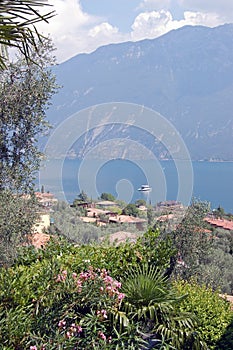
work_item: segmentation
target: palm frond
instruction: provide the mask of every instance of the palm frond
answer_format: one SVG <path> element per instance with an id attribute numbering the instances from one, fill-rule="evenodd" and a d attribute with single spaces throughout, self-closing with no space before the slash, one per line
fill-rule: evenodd
<path id="1" fill-rule="evenodd" d="M 16 47 L 24 55 L 27 60 L 30 60 L 30 54 L 31 48 L 36 49 L 36 41 L 42 36 L 35 29 L 35 24 L 41 21 L 47 22 L 55 15 L 55 11 L 51 11 L 43 15 L 37 9 L 42 6 L 50 6 L 47 1 L 37 0 L 24 0 L 4 1 L 4 0 L 0 2 L 0 43 L 1 47 L 0 54 L 0 66 L 2 69 L 5 65 L 5 61 L 7 58 L 6 50 L 3 50 L 3 47 Z"/>

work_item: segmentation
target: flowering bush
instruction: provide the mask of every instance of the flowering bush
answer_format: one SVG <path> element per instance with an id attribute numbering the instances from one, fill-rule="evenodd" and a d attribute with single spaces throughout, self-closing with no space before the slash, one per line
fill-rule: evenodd
<path id="1" fill-rule="evenodd" d="M 138 337 L 137 330 L 132 334 L 132 327 L 123 330 L 126 332 L 121 336 L 121 321 L 127 319 L 124 313 L 120 311 L 121 304 L 125 296 L 121 291 L 121 283 L 115 279 L 111 277 L 106 269 L 94 269 L 91 265 L 84 271 L 78 272 L 70 272 L 66 270 L 61 270 L 57 273 L 51 275 L 52 279 L 48 280 L 47 293 L 39 300 L 33 299 L 31 305 L 29 302 L 27 317 L 28 322 L 20 334 L 19 328 L 17 337 L 11 332 L 11 339 L 7 339 L 7 332 L 5 332 L 5 340 L 0 333 L 0 340 L 13 347 L 12 349 L 46 350 L 65 349 L 69 350 L 90 348 L 97 349 L 115 349 L 118 343 L 121 343 L 121 349 L 127 348 L 128 344 L 140 342 L 140 337 Z M 18 314 L 21 315 L 23 310 L 23 305 L 18 310 Z M 5 313 L 5 321 L 10 321 Z"/>

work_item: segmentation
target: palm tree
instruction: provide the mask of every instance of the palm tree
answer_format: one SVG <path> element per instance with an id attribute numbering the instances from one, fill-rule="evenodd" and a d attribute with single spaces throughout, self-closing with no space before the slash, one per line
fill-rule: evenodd
<path id="1" fill-rule="evenodd" d="M 41 39 L 41 36 L 36 29 L 35 24 L 41 21 L 47 21 L 54 15 L 54 11 L 49 12 L 42 16 L 39 12 L 39 7 L 46 6 L 50 6 L 47 1 L 41 0 L 1 0 L 0 3 L 0 67 L 2 70 L 5 66 L 4 62 L 7 57 L 7 47 L 15 47 L 25 56 L 27 60 L 30 60 L 30 54 L 31 48 L 36 49 L 36 39 Z"/>
<path id="2" fill-rule="evenodd" d="M 126 296 L 124 300 L 123 307 L 128 318 L 139 324 L 142 332 L 144 334 L 143 338 L 147 340 L 148 348 L 167 349 L 205 349 L 205 345 L 198 339 L 198 335 L 194 332 L 196 323 L 194 318 L 191 314 L 178 312 L 177 303 L 181 302 L 185 296 L 178 296 L 167 279 L 161 271 L 156 267 L 145 264 L 127 272 L 127 276 L 122 282 L 122 291 Z"/>

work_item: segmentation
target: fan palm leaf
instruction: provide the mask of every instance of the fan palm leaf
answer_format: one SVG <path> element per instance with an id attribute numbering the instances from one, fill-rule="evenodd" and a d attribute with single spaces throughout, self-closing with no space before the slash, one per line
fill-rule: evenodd
<path id="1" fill-rule="evenodd" d="M 134 322 L 138 322 L 141 326 L 142 331 L 149 340 L 154 341 L 163 339 L 167 342 L 168 348 L 183 349 L 184 344 L 191 339 L 194 332 L 196 322 L 194 318 L 191 314 L 178 312 L 176 305 L 187 296 L 178 296 L 161 270 L 154 266 L 144 264 L 133 270 L 129 270 L 126 277 L 122 282 L 122 290 L 126 296 L 122 305 L 125 312 L 129 319 L 133 318 Z M 197 346 L 192 349 L 197 349 L 202 342 L 195 340 Z"/>
<path id="2" fill-rule="evenodd" d="M 54 15 L 54 11 L 51 11 L 42 16 L 39 12 L 39 8 L 43 6 L 48 6 L 47 1 L 39 0 L 2 0 L 0 3 L 0 67 L 1 69 L 5 67 L 4 61 L 7 59 L 7 47 L 16 47 L 25 56 L 27 60 L 30 60 L 30 54 L 31 48 L 36 49 L 36 39 L 41 39 L 42 37 L 37 31 L 35 24 L 41 21 L 47 21 Z"/>

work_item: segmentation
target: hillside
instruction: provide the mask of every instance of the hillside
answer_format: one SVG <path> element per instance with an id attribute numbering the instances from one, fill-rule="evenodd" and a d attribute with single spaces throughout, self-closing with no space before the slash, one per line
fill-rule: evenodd
<path id="1" fill-rule="evenodd" d="M 188 148 L 193 159 L 210 159 L 233 160 L 233 114 L 232 110 L 233 82 L 233 23 L 213 28 L 198 26 L 187 26 L 170 32 L 156 39 L 109 45 L 100 48 L 90 54 L 80 54 L 54 68 L 59 84 L 63 86 L 59 93 L 55 96 L 48 114 L 50 122 L 55 126 L 77 111 L 97 104 L 109 102 L 127 102 L 139 104 L 151 108 L 160 113 L 172 122 L 182 136 Z M 135 131 L 130 130 L 127 135 L 146 141 L 146 147 L 153 149 L 154 145 L 153 141 L 139 133 L 135 136 Z M 74 154 L 80 156 L 82 147 L 80 143 L 74 147 Z M 99 139 L 107 137 L 98 135 Z M 113 134 L 117 134 L 119 130 L 115 130 Z"/>

